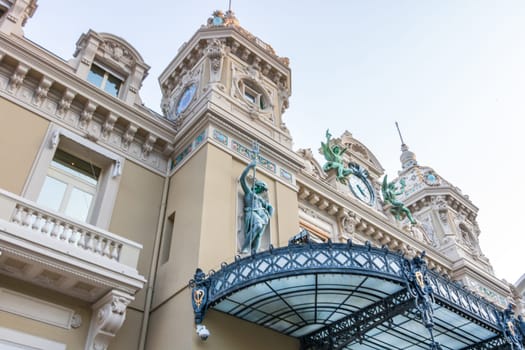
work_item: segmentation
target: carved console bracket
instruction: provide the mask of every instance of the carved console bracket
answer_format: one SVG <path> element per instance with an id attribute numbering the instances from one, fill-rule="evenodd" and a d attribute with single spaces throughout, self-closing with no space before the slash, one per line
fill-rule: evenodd
<path id="1" fill-rule="evenodd" d="M 93 312 L 89 332 L 86 343 L 85 350 L 106 350 L 110 342 L 121 327 L 125 320 L 127 306 L 134 298 L 129 294 L 116 290 L 112 290 L 98 301 L 92 306 Z"/>

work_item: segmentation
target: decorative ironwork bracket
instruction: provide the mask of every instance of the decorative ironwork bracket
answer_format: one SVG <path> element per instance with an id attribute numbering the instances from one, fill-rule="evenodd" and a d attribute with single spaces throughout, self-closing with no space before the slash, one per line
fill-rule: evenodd
<path id="1" fill-rule="evenodd" d="M 192 304 L 194 313 L 195 325 L 201 325 L 208 307 L 208 293 L 210 281 L 206 278 L 206 274 L 199 268 L 197 268 L 193 279 L 189 281 L 189 285 L 192 289 Z"/>
<path id="2" fill-rule="evenodd" d="M 433 315 L 433 305 L 434 301 L 433 290 L 427 275 L 427 266 L 424 260 L 425 252 L 423 251 L 420 257 L 416 256 L 411 260 L 405 260 L 404 272 L 407 280 L 407 287 L 409 292 L 414 298 L 416 308 L 419 312 L 422 320 L 425 326 L 428 330 L 431 338 L 431 343 L 430 350 L 441 350 L 439 343 L 435 341 L 433 333 L 434 322 Z"/>
<path id="3" fill-rule="evenodd" d="M 511 345 L 511 350 L 523 350 L 523 344 L 524 336 L 523 332 L 525 327 L 521 318 L 519 320 L 514 317 L 514 312 L 513 307 L 510 303 L 507 308 L 500 315 L 500 322 L 504 337 L 507 343 Z"/>

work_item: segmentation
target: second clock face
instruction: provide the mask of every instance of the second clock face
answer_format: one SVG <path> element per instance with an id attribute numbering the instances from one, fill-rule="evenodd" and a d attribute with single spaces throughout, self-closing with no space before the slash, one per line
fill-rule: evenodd
<path id="1" fill-rule="evenodd" d="M 175 114 L 178 116 L 187 108 L 192 100 L 196 90 L 196 85 L 194 84 L 190 86 L 189 86 L 185 89 L 178 102 L 176 106 Z"/>
<path id="2" fill-rule="evenodd" d="M 349 180 L 349 186 L 352 192 L 357 198 L 366 203 L 370 205 L 374 203 L 375 196 L 371 184 L 367 180 L 359 176 L 354 174 L 350 174 L 348 178 Z"/>

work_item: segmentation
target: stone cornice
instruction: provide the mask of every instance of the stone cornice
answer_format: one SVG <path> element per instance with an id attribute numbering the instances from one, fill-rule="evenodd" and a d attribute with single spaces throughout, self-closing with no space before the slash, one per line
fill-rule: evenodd
<path id="1" fill-rule="evenodd" d="M 229 130 L 235 134 L 237 139 L 249 145 L 253 139 L 259 142 L 261 149 L 267 152 L 268 156 L 276 161 L 286 165 L 289 169 L 295 172 L 304 167 L 304 162 L 294 151 L 285 147 L 269 136 L 263 133 L 248 120 L 240 117 L 228 110 L 213 102 L 213 89 L 209 89 L 195 101 L 188 111 L 191 116 L 187 121 L 183 121 L 181 127 L 178 131 L 177 135 L 174 139 L 174 143 L 178 145 L 177 150 L 181 148 L 181 145 L 187 142 L 190 131 L 195 129 L 207 119 L 213 120 L 215 125 L 222 126 L 225 130 Z M 281 132 L 278 128 L 274 127 L 274 132 Z M 219 98 L 226 98 L 222 93 Z M 181 118 L 186 118 L 184 113 Z"/>
<path id="2" fill-rule="evenodd" d="M 173 140 L 176 134 L 174 126 L 171 122 L 160 118 L 150 111 L 145 112 L 141 106 L 132 107 L 96 88 L 73 73 L 69 66 L 62 64 L 54 65 L 59 59 L 32 45 L 24 39 L 10 38 L 0 35 L 0 52 L 2 67 L 0 75 L 0 94 L 7 99 L 59 124 L 73 129 L 94 141 L 103 142 L 128 158 L 135 159 L 137 163 L 156 171 L 160 174 L 166 174 L 167 162 L 174 145 Z"/>
<path id="3" fill-rule="evenodd" d="M 52 82 L 63 85 L 67 88 L 80 94 L 89 100 L 94 102 L 99 106 L 103 107 L 117 114 L 123 118 L 130 119 L 141 128 L 159 135 L 159 137 L 167 140 L 173 138 L 174 134 L 171 123 L 154 115 L 145 108 L 140 106 L 131 106 L 120 100 L 109 95 L 103 91 L 94 87 L 88 82 L 75 74 L 72 67 L 62 60 L 48 51 L 43 49 L 26 39 L 13 36 L 7 37 L 0 33 L 0 51 L 14 59 L 25 64 L 35 71 L 49 78 Z"/>
<path id="4" fill-rule="evenodd" d="M 238 57 L 250 64 L 254 64 L 260 68 L 261 73 L 277 84 L 281 83 L 291 92 L 290 76 L 291 77 L 290 68 L 281 62 L 279 57 L 271 54 L 260 45 L 247 38 L 245 32 L 234 26 L 226 27 L 203 27 L 195 33 L 191 39 L 182 45 L 176 57 L 172 60 L 159 77 L 159 82 L 164 92 L 170 90 L 168 86 L 176 86 L 177 82 L 175 77 L 180 77 L 204 56 L 204 50 L 207 45 L 208 40 L 216 39 L 223 40 L 225 45 Z"/>
<path id="5" fill-rule="evenodd" d="M 339 223 L 343 218 L 350 217 L 354 220 L 355 233 L 362 235 L 365 238 L 380 246 L 384 245 L 393 251 L 400 251 L 409 256 L 425 251 L 429 260 L 429 267 L 443 274 L 449 274 L 451 263 L 444 255 L 412 237 L 411 232 L 400 228 L 397 222 L 390 220 L 385 216 L 371 207 L 365 206 L 337 192 L 328 183 L 315 179 L 309 175 L 300 172 L 297 177 L 298 195 L 300 202 L 304 201 L 315 207 L 318 210 L 325 212 Z"/>
<path id="6" fill-rule="evenodd" d="M 430 188 L 426 188 L 409 197 L 406 201 L 407 205 L 412 212 L 418 212 L 421 208 L 429 205 L 431 197 L 440 196 L 444 196 L 447 203 L 454 211 L 466 213 L 469 220 L 473 222 L 476 220 L 478 209 L 471 201 L 467 199 L 453 187 L 449 186 L 439 186 L 441 187 Z"/>

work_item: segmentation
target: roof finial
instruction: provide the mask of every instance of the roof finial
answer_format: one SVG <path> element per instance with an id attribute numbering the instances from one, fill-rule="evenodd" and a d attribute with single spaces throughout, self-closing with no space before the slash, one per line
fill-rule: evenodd
<path id="1" fill-rule="evenodd" d="M 231 12 L 231 0 L 229 0 L 228 11 Z"/>
<path id="2" fill-rule="evenodd" d="M 403 146 L 405 144 L 399 127 L 397 120 L 395 123 L 400 139 Z"/>
<path id="3" fill-rule="evenodd" d="M 401 149 L 402 153 L 400 158 L 402 165 L 403 170 L 410 168 L 416 165 L 417 165 L 417 163 L 415 155 L 413 152 L 409 151 L 408 147 L 405 143 L 404 141 L 397 121 L 395 123 L 402 144 L 401 145 Z"/>

